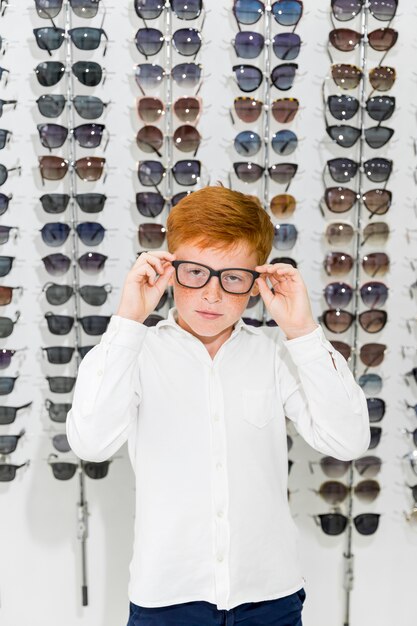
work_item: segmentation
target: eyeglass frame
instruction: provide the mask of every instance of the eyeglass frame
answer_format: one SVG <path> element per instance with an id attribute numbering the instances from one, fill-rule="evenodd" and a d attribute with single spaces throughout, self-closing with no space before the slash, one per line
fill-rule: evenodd
<path id="1" fill-rule="evenodd" d="M 217 276 L 221 287 L 226 293 L 230 293 L 234 295 L 244 295 L 250 292 L 252 289 L 256 278 L 260 277 L 262 273 L 246 268 L 238 268 L 234 267 L 230 268 L 224 268 L 219 270 L 215 270 L 208 266 L 204 264 L 198 263 L 192 261 L 182 260 L 175 260 L 171 262 L 171 263 L 175 270 L 177 282 L 182 286 L 193 289 L 200 289 L 209 283 L 212 276 Z M 191 287 L 180 282 L 178 275 L 178 266 L 184 263 L 188 263 L 206 268 L 209 272 L 209 276 L 204 284 L 199 287 Z M 229 291 L 223 287 L 221 276 L 222 272 L 236 270 L 245 271 L 252 274 L 252 283 L 250 287 L 247 291 L 243 292 L 235 292 Z"/>

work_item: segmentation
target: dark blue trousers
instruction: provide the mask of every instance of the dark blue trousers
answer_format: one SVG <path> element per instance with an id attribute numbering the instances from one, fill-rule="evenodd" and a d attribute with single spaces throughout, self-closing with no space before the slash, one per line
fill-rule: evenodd
<path id="1" fill-rule="evenodd" d="M 205 601 L 194 601 L 167 606 L 149 608 L 140 606 L 130 602 L 129 620 L 127 626 L 238 626 L 302 626 L 301 614 L 306 594 L 303 588 L 298 591 L 286 597 L 258 602 L 250 602 L 239 605 L 229 610 L 219 610 L 215 605 Z"/>

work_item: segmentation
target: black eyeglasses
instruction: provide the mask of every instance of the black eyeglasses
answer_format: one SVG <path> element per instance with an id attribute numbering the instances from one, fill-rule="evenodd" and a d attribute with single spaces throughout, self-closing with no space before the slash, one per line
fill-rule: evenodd
<path id="1" fill-rule="evenodd" d="M 78 114 L 85 119 L 95 119 L 101 116 L 105 108 L 109 105 L 96 96 L 78 95 L 70 100 Z M 44 117 L 53 118 L 57 117 L 62 114 L 66 103 L 68 102 L 64 95 L 58 94 L 43 94 L 36 101 L 39 111 Z"/>
<path id="2" fill-rule="evenodd" d="M 329 535 L 338 535 L 344 532 L 348 524 L 349 518 L 338 512 L 334 513 L 321 514 L 314 517 L 317 523 L 321 525 L 322 530 Z M 375 533 L 378 527 L 379 523 L 380 514 L 374 513 L 363 513 L 356 516 L 352 519 L 356 529 L 361 535 L 370 535 Z"/>
<path id="3" fill-rule="evenodd" d="M 103 75 L 103 69 L 98 63 L 91 61 L 76 61 L 71 67 L 72 72 L 80 82 L 84 85 L 91 87 L 97 86 L 102 81 Z M 59 61 L 46 61 L 38 64 L 35 69 L 36 77 L 40 85 L 48 87 L 56 85 L 62 78 L 65 72 L 65 65 Z"/>
<path id="4" fill-rule="evenodd" d="M 16 473 L 18 469 L 30 464 L 30 460 L 24 463 L 19 465 L 14 464 L 2 463 L 0 465 L 0 482 L 8 482 L 14 480 Z"/>
<path id="5" fill-rule="evenodd" d="M 6 425 L 10 424 L 14 422 L 18 411 L 28 407 L 32 405 L 32 401 L 28 403 L 23 405 L 19 407 L 4 406 L 0 406 L 0 425 Z"/>
<path id="6" fill-rule="evenodd" d="M 171 9 L 179 19 L 188 20 L 192 20 L 198 18 L 201 13 L 203 6 L 202 0 L 170 0 L 169 5 Z M 155 19 L 159 17 L 164 9 L 165 5 L 161 0 L 134 0 L 134 6 L 137 16 L 144 20 L 151 19 Z"/>
<path id="7" fill-rule="evenodd" d="M 284 26 L 296 26 L 301 18 L 303 13 L 303 2 L 300 0 L 276 0 L 271 6 L 270 10 L 277 23 Z M 233 11 L 236 20 L 238 24 L 242 24 L 249 25 L 257 23 L 261 17 L 265 12 L 265 4 L 260 0 L 234 0 Z"/>
<path id="8" fill-rule="evenodd" d="M 262 70 L 255 66 L 246 64 L 234 65 L 233 70 L 236 80 L 241 91 L 248 92 L 252 92 L 259 88 L 262 83 L 264 76 Z M 271 84 L 280 90 L 285 91 L 290 89 L 293 85 L 296 70 L 298 69 L 297 63 L 284 63 L 273 68 L 270 76 Z"/>
<path id="9" fill-rule="evenodd" d="M 69 0 L 70 5 L 75 15 L 78 17 L 90 19 L 97 15 L 100 0 Z M 35 0 L 35 4 L 38 16 L 45 19 L 55 18 L 60 12 L 62 8 L 63 0 Z"/>
<path id="10" fill-rule="evenodd" d="M 94 50 L 98 48 L 100 44 L 102 35 L 108 41 L 107 33 L 102 28 L 82 27 L 68 29 L 68 34 L 73 44 L 79 49 L 84 50 Z M 61 47 L 65 39 L 65 30 L 54 26 L 52 27 L 44 27 L 33 29 L 37 44 L 42 50 L 46 50 L 51 57 L 53 51 Z M 103 56 L 106 54 L 107 43 L 103 52 Z"/>
<path id="11" fill-rule="evenodd" d="M 218 276 L 221 287 L 225 292 L 237 295 L 243 295 L 247 293 L 252 289 L 255 279 L 259 277 L 261 273 L 245 268 L 227 268 L 220 270 L 215 270 L 203 264 L 180 260 L 174 260 L 172 264 L 176 272 L 176 277 L 179 284 L 187 288 L 200 289 L 208 283 L 212 276 Z"/>

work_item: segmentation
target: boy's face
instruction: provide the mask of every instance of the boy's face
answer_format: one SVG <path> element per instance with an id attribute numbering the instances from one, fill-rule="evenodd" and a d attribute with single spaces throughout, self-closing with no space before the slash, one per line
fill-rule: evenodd
<path id="1" fill-rule="evenodd" d="M 178 314 L 178 324 L 196 337 L 209 337 L 213 339 L 217 336 L 221 336 L 237 322 L 246 308 L 250 297 L 259 294 L 256 282 L 248 294 L 240 295 L 232 294 L 223 290 L 217 276 L 212 276 L 206 285 L 197 289 L 184 287 L 177 282 L 175 272 L 168 283 L 173 286 L 174 299 Z M 212 248 L 202 249 L 190 244 L 183 244 L 175 250 L 176 259 L 190 261 L 206 265 L 215 270 L 230 268 L 241 268 L 253 270 L 258 263 L 256 252 L 251 252 L 247 244 L 243 243 L 228 251 L 223 251 Z M 209 311 L 220 315 L 212 318 L 198 313 L 202 311 Z"/>

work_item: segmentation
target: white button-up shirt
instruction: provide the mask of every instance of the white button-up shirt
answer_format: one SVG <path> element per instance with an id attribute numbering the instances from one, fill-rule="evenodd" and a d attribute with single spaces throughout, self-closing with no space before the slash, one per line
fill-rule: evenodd
<path id="1" fill-rule="evenodd" d="M 278 328 L 275 337 L 238 320 L 230 336 L 212 359 L 202 342 L 178 325 L 176 307 L 170 308 L 168 318 L 151 327 L 113 314 L 100 343 L 88 352 L 80 364 L 72 406 L 65 425 L 70 446 L 82 460 L 105 461 L 127 440 L 129 456 L 136 476 L 135 542 L 130 568 L 129 597 L 133 603 L 149 608 L 193 601 L 207 601 L 227 610 L 246 602 L 257 602 L 286 596 L 300 589 L 304 583 L 298 557 L 297 532 L 287 501 L 288 458 L 285 415 L 293 421 L 298 432 L 315 450 L 347 461 L 357 457 L 369 449 L 370 431 L 366 399 L 343 357 L 326 338 L 320 326 L 307 335 L 288 340 Z"/>

